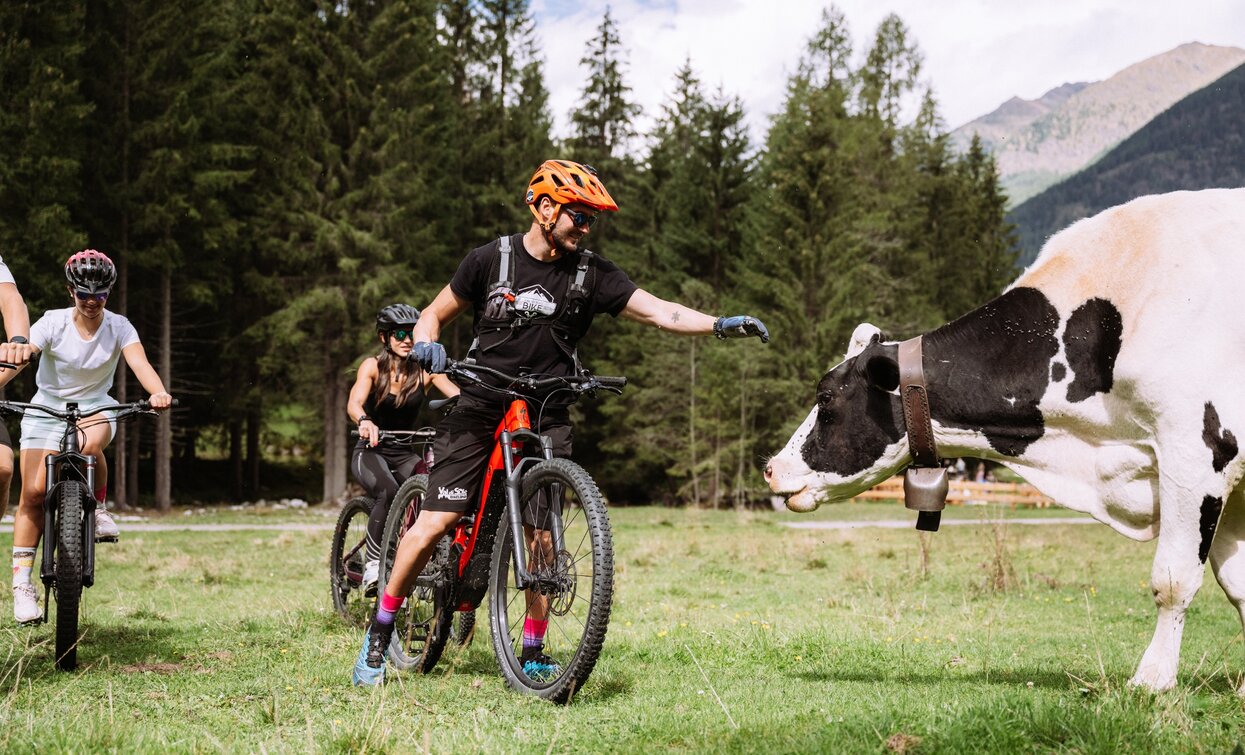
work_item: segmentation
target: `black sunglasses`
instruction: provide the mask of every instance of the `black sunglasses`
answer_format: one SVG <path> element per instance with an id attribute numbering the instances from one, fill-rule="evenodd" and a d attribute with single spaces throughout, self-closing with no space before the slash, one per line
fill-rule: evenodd
<path id="1" fill-rule="evenodd" d="M 580 211 L 563 210 L 576 227 L 584 227 L 591 228 L 599 217 Z"/>
<path id="2" fill-rule="evenodd" d="M 399 341 L 400 342 L 412 338 L 413 340 L 413 329 L 398 329 L 390 331 L 390 336 Z"/>
<path id="3" fill-rule="evenodd" d="M 83 289 L 75 289 L 75 295 L 78 300 L 85 301 L 93 300 L 101 302 L 105 301 L 109 295 L 109 291 L 105 291 L 100 293 L 94 293 L 82 290 Z"/>

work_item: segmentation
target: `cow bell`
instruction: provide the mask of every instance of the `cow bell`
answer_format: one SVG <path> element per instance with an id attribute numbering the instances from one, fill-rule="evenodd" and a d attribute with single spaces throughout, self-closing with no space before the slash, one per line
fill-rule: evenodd
<path id="1" fill-rule="evenodd" d="M 942 467 L 909 467 L 905 473 L 904 482 L 905 504 L 906 508 L 917 511 L 918 515 L 916 529 L 924 531 L 935 532 L 939 527 L 941 511 L 945 508 L 949 488 L 946 469 Z"/>

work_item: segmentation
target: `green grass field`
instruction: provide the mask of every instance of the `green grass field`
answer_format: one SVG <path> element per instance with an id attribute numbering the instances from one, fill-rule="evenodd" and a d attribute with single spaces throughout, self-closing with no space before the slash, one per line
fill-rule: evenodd
<path id="1" fill-rule="evenodd" d="M 645 751 L 848 752 L 1229 752 L 1245 739 L 1245 708 L 1233 692 L 1245 663 L 1239 621 L 1211 577 L 1189 613 L 1178 690 L 1154 697 L 1125 687 L 1153 629 L 1153 609 L 1147 583 L 1153 544 L 1135 544 L 1098 525 L 947 527 L 929 539 L 928 575 L 923 577 L 918 535 L 910 530 L 799 531 L 780 526 L 799 515 L 632 508 L 612 511 L 617 551 L 617 599 L 604 653 L 595 673 L 572 705 L 562 708 L 517 695 L 503 687 L 484 631 L 468 649 L 451 649 L 431 676 L 398 676 L 378 691 L 353 689 L 347 678 L 361 636 L 331 613 L 327 588 L 328 532 L 131 532 L 117 545 L 101 546 L 98 585 L 85 593 L 81 670 L 69 674 L 52 671 L 51 626 L 3 629 L 0 717 L 0 751 L 237 752 L 520 752 Z M 819 511 L 817 517 L 910 517 L 897 505 L 864 504 Z"/>

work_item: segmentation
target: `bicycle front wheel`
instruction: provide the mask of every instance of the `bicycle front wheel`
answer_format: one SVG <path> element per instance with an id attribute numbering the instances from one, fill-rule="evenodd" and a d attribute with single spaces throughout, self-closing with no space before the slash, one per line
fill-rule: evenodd
<path id="1" fill-rule="evenodd" d="M 55 537 L 55 562 L 56 638 L 55 647 L 57 668 L 66 671 L 76 669 L 80 602 L 83 587 L 84 541 L 84 501 L 88 493 L 84 485 L 76 481 L 61 482 L 58 494 L 55 533 L 45 533 L 45 539 Z"/>
<path id="2" fill-rule="evenodd" d="M 367 525 L 373 503 L 368 497 L 355 497 L 344 506 L 338 518 L 334 532 L 330 555 L 330 586 L 334 609 L 353 626 L 365 626 L 371 619 L 374 602 L 363 594 L 362 579 L 366 556 Z"/>
<path id="3" fill-rule="evenodd" d="M 603 646 L 611 610 L 613 589 L 613 548 L 611 531 L 604 501 L 595 483 L 582 467 L 564 458 L 539 462 L 524 475 L 522 492 L 527 568 L 536 582 L 528 589 L 518 590 L 514 571 L 513 544 L 508 517 L 502 516 L 495 544 L 490 579 L 490 634 L 502 676 L 512 689 L 559 703 L 568 703 L 588 679 Z M 522 647 L 525 619 L 548 622 L 543 645 L 538 651 Z"/>

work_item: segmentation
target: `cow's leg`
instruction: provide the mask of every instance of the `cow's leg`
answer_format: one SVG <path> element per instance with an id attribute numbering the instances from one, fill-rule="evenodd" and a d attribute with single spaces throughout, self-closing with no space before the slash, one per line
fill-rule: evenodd
<path id="1" fill-rule="evenodd" d="M 1160 490 L 1160 526 L 1156 553 L 1152 568 L 1151 587 L 1158 612 L 1155 633 L 1130 684 L 1156 691 L 1168 690 L 1175 686 L 1180 648 L 1187 608 L 1202 584 L 1205 562 L 1199 557 L 1200 533 L 1200 512 L 1197 502 L 1188 501 L 1187 486 L 1164 484 Z"/>
<path id="2" fill-rule="evenodd" d="M 1218 530 L 1210 550 L 1210 558 L 1215 576 L 1228 598 L 1237 609 L 1245 627 L 1245 487 L 1234 492 L 1225 506 Z M 1237 691 L 1240 696 L 1245 697 L 1245 681 Z"/>

